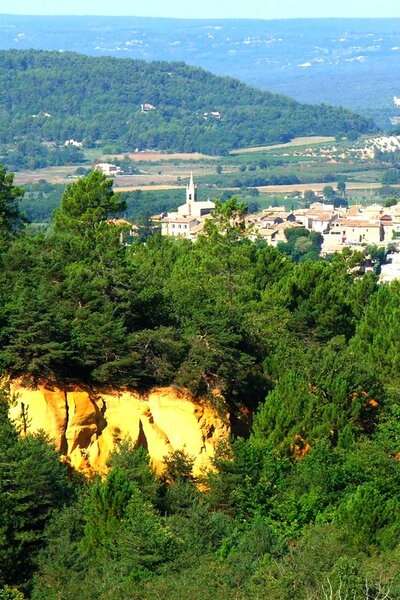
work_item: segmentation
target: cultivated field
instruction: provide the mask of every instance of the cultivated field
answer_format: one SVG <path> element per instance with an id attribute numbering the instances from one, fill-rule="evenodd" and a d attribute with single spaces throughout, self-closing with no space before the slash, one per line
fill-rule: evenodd
<path id="1" fill-rule="evenodd" d="M 127 157 L 134 162 L 153 162 L 176 161 L 184 161 L 189 162 L 194 161 L 194 162 L 206 160 L 207 161 L 213 161 L 218 160 L 218 157 L 206 155 L 199 153 L 170 153 L 151 151 L 145 151 L 141 152 L 137 152 L 111 155 L 107 155 L 103 157 L 106 160 L 122 160 Z"/>
<path id="2" fill-rule="evenodd" d="M 15 183 L 18 185 L 25 185 L 40 182 L 38 181 L 44 180 L 50 183 L 59 184 L 63 184 L 69 182 L 75 178 L 74 176 L 77 166 L 59 166 L 57 167 L 48 167 L 43 169 L 29 170 L 17 172 L 15 174 Z"/>
<path id="3" fill-rule="evenodd" d="M 225 157 L 211 157 L 198 153 L 133 152 L 128 156 L 135 161 L 137 174 L 117 176 L 114 180 L 114 190 L 121 192 L 129 192 L 138 190 L 151 192 L 181 189 L 187 183 L 191 170 L 201 190 L 207 188 L 216 194 L 220 190 L 232 190 L 243 193 L 243 188 L 255 187 L 260 193 L 266 196 L 274 195 L 283 197 L 288 194 L 309 190 L 320 192 L 328 185 L 336 188 L 338 177 L 347 180 L 347 190 L 359 196 L 377 194 L 382 187 L 381 182 L 384 169 L 380 163 L 356 160 L 352 157 L 343 162 L 329 161 L 325 155 L 303 155 L 301 148 L 329 144 L 334 138 L 321 136 L 297 138 L 286 144 L 238 150 Z M 75 181 L 77 166 L 53 167 L 31 171 L 22 171 L 16 174 L 16 183 L 21 185 L 36 183 L 43 179 L 52 184 L 66 184 Z M 126 154 L 104 155 L 101 159 L 111 162 L 124 158 Z M 285 179 L 287 184 L 262 185 Z M 99 149 L 96 149 L 97 156 L 91 156 L 92 163 L 100 158 Z M 301 181 L 315 182 L 317 183 L 289 183 L 297 178 Z M 346 145 L 345 141 L 342 147 L 345 151 Z"/>
<path id="4" fill-rule="evenodd" d="M 262 194 L 288 194 L 296 192 L 302 192 L 310 190 L 317 193 L 322 192 L 326 186 L 331 186 L 335 188 L 338 184 L 334 182 L 330 183 L 310 183 L 304 184 L 282 185 L 259 186 L 255 188 Z M 155 191 L 179 189 L 184 189 L 184 186 L 175 184 L 151 184 L 147 185 L 133 184 L 119 184 L 116 182 L 113 189 L 118 192 L 147 191 Z M 367 191 L 365 192 L 380 190 L 383 186 L 379 183 L 348 182 L 346 186 L 348 191 Z M 226 188 L 232 191 L 238 190 L 240 192 L 240 188 Z M 395 185 L 391 187 L 400 187 L 400 185 Z"/>
<path id="5" fill-rule="evenodd" d="M 329 136 L 311 136 L 307 137 L 299 137 L 294 139 L 287 143 L 270 145 L 268 146 L 261 146 L 245 148 L 234 150 L 229 153 L 232 155 L 236 155 L 243 154 L 254 153 L 278 149 L 281 148 L 286 148 L 303 146 L 320 144 L 334 142 L 336 138 Z"/>
<path id="6" fill-rule="evenodd" d="M 311 183 L 303 184 L 281 185 L 260 186 L 256 188 L 262 193 L 273 193 L 271 194 L 281 193 L 302 192 L 310 190 L 316 192 L 321 192 L 327 186 L 337 187 L 337 183 L 333 182 L 328 183 L 324 182 L 325 183 Z M 381 183 L 359 182 L 348 182 L 346 185 L 348 191 L 371 191 L 380 189 L 383 187 Z M 400 186 L 391 186 L 394 187 L 400 187 Z"/>

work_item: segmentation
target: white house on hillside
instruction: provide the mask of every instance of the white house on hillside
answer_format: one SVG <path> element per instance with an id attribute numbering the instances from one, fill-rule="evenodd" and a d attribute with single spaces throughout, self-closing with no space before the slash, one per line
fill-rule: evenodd
<path id="1" fill-rule="evenodd" d="M 69 139 L 64 142 L 64 146 L 66 147 L 73 146 L 71 147 L 82 148 L 83 146 L 83 142 L 78 141 L 74 139 Z"/>
<path id="2" fill-rule="evenodd" d="M 113 177 L 118 175 L 122 173 L 122 169 L 118 166 L 114 165 L 110 163 L 97 163 L 95 166 L 95 170 L 97 170 L 109 177 Z"/>

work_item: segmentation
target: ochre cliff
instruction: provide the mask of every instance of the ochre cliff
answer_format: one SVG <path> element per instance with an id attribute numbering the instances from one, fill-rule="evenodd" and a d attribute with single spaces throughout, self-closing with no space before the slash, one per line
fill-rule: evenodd
<path id="1" fill-rule="evenodd" d="M 77 387 L 69 388 L 53 387 L 48 384 L 42 384 L 32 388 L 25 386 L 20 382 L 15 381 L 10 383 L 13 400 L 10 410 L 11 419 L 25 432 L 44 431 L 54 443 L 63 458 L 74 468 L 89 475 L 96 473 L 102 474 L 106 472 L 108 459 L 117 442 L 128 439 L 138 446 L 145 446 L 148 450 L 154 470 L 162 474 L 164 458 L 172 451 L 183 450 L 194 459 L 194 475 L 210 468 L 217 443 L 229 437 L 228 421 L 222 418 L 210 404 L 203 400 L 197 400 L 188 393 L 172 387 L 154 389 L 144 395 L 131 390 L 107 391 L 101 390 L 91 391 Z"/>

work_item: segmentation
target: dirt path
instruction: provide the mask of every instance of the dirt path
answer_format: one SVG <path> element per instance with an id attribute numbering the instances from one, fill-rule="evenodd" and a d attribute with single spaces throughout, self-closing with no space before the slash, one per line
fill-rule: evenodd
<path id="1" fill-rule="evenodd" d="M 151 185 L 147 185 L 115 186 L 113 188 L 115 192 L 123 192 L 144 191 L 161 191 L 166 190 L 185 189 L 184 186 L 179 185 L 159 184 L 153 184 Z"/>

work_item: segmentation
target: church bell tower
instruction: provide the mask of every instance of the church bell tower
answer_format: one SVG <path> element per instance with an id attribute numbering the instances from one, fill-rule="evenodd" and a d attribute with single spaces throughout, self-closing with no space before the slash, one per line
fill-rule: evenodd
<path id="1" fill-rule="evenodd" d="M 189 216 L 191 213 L 192 204 L 196 202 L 197 198 L 197 187 L 194 182 L 193 175 L 193 173 L 191 173 L 190 179 L 189 183 L 186 188 L 186 203 L 188 207 L 189 212 Z"/>

